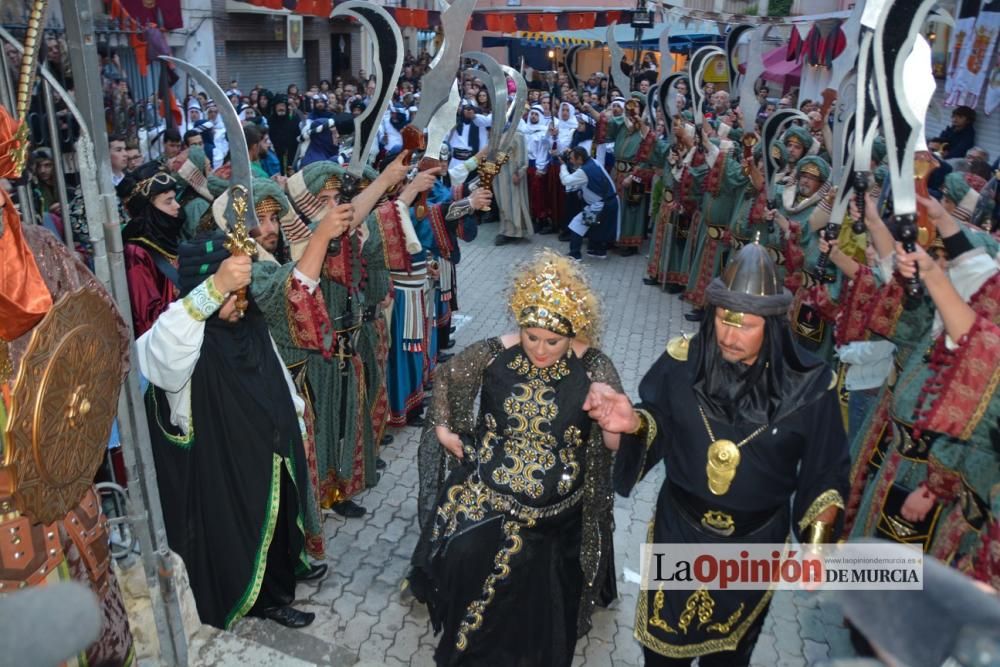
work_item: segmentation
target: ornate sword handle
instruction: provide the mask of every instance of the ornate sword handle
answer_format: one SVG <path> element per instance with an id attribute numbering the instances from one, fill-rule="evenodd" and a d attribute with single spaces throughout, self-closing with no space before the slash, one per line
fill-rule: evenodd
<path id="1" fill-rule="evenodd" d="M 233 227 L 227 235 L 225 246 L 233 256 L 244 256 L 255 257 L 257 253 L 255 241 L 249 236 L 246 226 L 246 218 L 249 202 L 249 191 L 244 185 L 236 185 L 232 187 L 230 195 L 232 208 L 235 215 L 235 222 Z M 236 291 L 236 300 L 235 307 L 241 318 L 248 308 L 247 288 L 243 287 Z"/>
<path id="2" fill-rule="evenodd" d="M 852 221 L 852 231 L 859 235 L 865 233 L 866 229 L 864 221 L 865 211 L 865 196 L 869 186 L 869 174 L 864 171 L 857 171 L 854 173 L 853 184 L 855 203 L 859 211 L 859 219 Z"/>
<path id="3" fill-rule="evenodd" d="M 916 216 L 913 214 L 896 216 L 896 223 L 898 239 L 907 253 L 911 253 L 915 251 L 919 232 L 916 223 Z M 906 293 L 912 300 L 922 296 L 923 292 L 923 288 L 919 279 L 919 273 L 915 272 L 914 276 L 904 279 Z"/>
<path id="4" fill-rule="evenodd" d="M 835 273 L 829 270 L 830 256 L 833 250 L 832 245 L 827 252 L 821 254 L 817 262 L 817 277 L 820 282 L 825 283 L 832 283 L 835 279 Z M 837 238 L 838 229 L 836 224 L 829 222 L 822 231 L 823 236 L 826 241 L 830 242 Z"/>
<path id="5" fill-rule="evenodd" d="M 339 192 L 339 203 L 342 204 L 350 203 L 353 199 L 361 190 L 360 183 L 360 179 L 351 174 L 345 173 L 341 178 L 341 186 Z M 348 232 L 341 236 L 331 240 L 328 246 L 328 254 L 332 255 L 336 255 L 341 252 L 343 241 Z"/>

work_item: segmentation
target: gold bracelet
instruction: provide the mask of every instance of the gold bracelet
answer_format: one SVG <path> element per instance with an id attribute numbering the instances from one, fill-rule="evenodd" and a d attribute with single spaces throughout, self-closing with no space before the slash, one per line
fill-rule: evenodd
<path id="1" fill-rule="evenodd" d="M 813 521 L 806 529 L 803 535 L 803 543 L 809 545 L 815 546 L 830 543 L 833 531 L 833 525 L 822 521 Z"/>
<path id="2" fill-rule="evenodd" d="M 648 430 L 648 423 L 646 415 L 642 411 L 634 410 L 635 413 L 639 422 L 636 428 L 628 433 L 628 435 L 640 436 L 645 434 Z"/>

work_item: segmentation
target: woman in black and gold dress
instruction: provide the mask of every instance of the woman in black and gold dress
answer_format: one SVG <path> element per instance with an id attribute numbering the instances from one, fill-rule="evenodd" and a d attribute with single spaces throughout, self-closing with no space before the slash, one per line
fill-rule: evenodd
<path id="1" fill-rule="evenodd" d="M 593 605 L 610 601 L 615 595 L 612 537 L 611 447 L 617 443 L 617 435 L 605 435 L 582 408 L 591 382 L 621 383 L 611 361 L 594 347 L 598 325 L 597 302 L 579 267 L 567 258 L 545 250 L 515 276 L 510 304 L 520 332 L 475 343 L 437 371 L 430 414 L 420 447 L 420 508 L 421 538 L 415 550 L 410 580 L 415 596 L 428 605 L 435 632 L 444 630 L 435 656 L 437 665 L 570 666 L 577 637 L 589 629 Z M 478 418 L 473 417 L 477 396 L 480 400 Z"/>

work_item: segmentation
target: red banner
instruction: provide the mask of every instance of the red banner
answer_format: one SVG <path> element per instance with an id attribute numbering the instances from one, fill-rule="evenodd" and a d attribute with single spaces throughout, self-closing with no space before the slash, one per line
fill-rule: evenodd
<path id="1" fill-rule="evenodd" d="M 567 22 L 570 30 L 576 30 L 591 29 L 595 27 L 597 18 L 596 13 L 592 12 L 573 12 L 568 15 Z"/>
<path id="2" fill-rule="evenodd" d="M 154 23 L 166 30 L 182 29 L 183 25 L 180 0 L 121 0 L 122 5 L 129 15 L 143 25 Z"/>

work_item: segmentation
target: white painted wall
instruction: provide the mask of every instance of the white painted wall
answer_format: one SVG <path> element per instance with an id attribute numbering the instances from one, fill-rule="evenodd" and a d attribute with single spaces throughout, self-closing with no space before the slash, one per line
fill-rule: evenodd
<path id="1" fill-rule="evenodd" d="M 181 4 L 184 26 L 181 30 L 168 33 L 168 41 L 176 56 L 194 64 L 214 78 L 217 74 L 216 59 L 216 45 L 212 9 L 212 0 L 182 0 Z"/>

